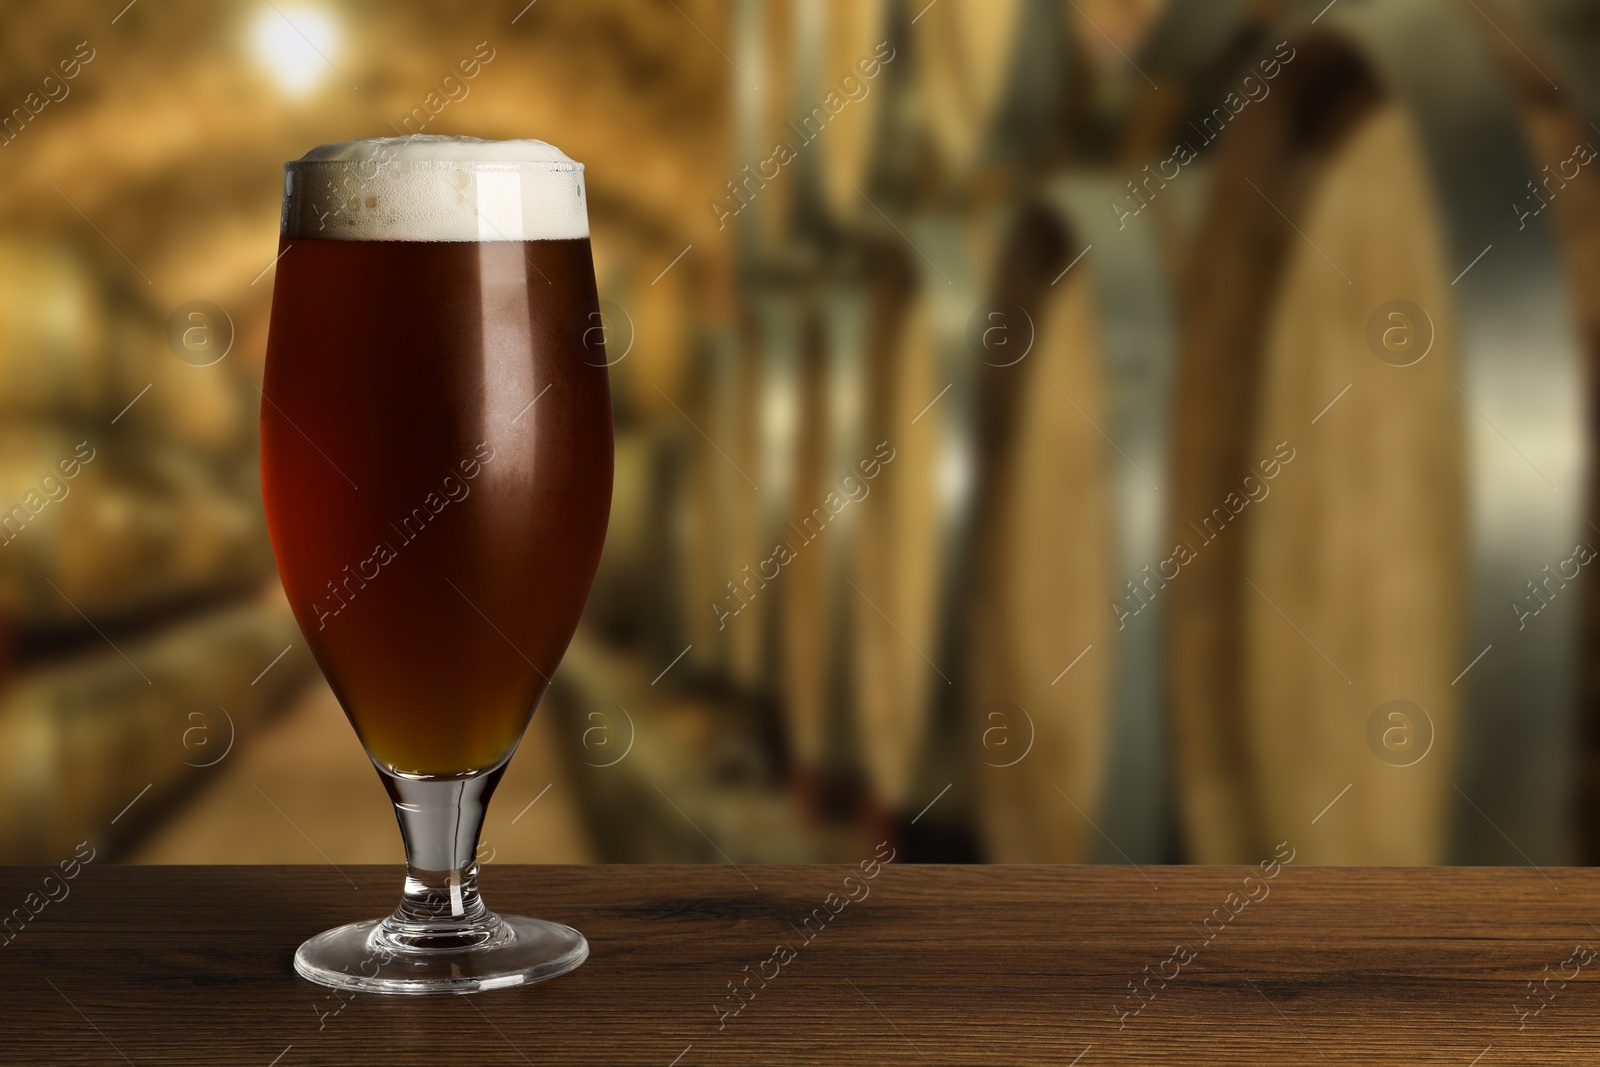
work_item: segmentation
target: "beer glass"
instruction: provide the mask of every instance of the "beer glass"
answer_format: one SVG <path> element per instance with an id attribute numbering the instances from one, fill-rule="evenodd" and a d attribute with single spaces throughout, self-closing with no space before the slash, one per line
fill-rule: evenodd
<path id="1" fill-rule="evenodd" d="M 339 988 L 396 993 L 466 992 L 518 985 L 559 975 L 580 965 L 589 951 L 583 936 L 566 925 L 488 912 L 479 896 L 475 855 L 486 805 L 576 628 L 596 571 L 610 508 L 613 456 L 610 396 L 590 247 L 582 166 L 542 142 L 411 136 L 324 146 L 286 165 L 284 209 L 261 405 L 262 476 L 268 526 L 283 585 L 309 646 L 393 800 L 408 859 L 402 900 L 392 916 L 325 931 L 299 947 L 294 966 L 305 979 Z"/>

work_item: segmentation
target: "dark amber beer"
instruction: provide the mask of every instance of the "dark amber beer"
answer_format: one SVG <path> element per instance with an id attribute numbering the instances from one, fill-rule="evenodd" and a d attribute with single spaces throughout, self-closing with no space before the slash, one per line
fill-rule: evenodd
<path id="1" fill-rule="evenodd" d="M 383 217 L 341 219 L 358 239 L 328 239 L 324 191 L 336 197 L 352 185 L 325 190 L 314 177 L 302 194 L 319 218 L 287 212 L 277 271 L 261 416 L 263 483 L 270 532 L 284 587 L 317 661 L 373 759 L 398 774 L 460 777 L 492 768 L 512 752 L 573 633 L 595 574 L 608 516 L 612 479 L 610 403 L 588 236 L 541 239 L 413 240 L 363 239 L 394 231 Z M 451 172 L 412 165 L 406 177 L 353 178 L 357 197 L 363 185 L 418 186 L 414 200 L 457 196 Z M 358 215 L 366 203 L 336 206 Z M 516 213 L 488 224 L 512 226 Z"/>
<path id="2" fill-rule="evenodd" d="M 286 166 L 284 211 L 261 407 L 262 472 L 268 525 L 282 581 L 301 629 L 393 800 L 408 855 L 402 904 L 389 918 L 331 929 L 301 945 L 294 966 L 306 979 L 341 988 L 403 993 L 470 992 L 550 978 L 580 965 L 589 950 L 581 933 L 558 923 L 488 912 L 477 893 L 475 853 L 486 805 L 577 626 L 598 565 L 610 507 L 613 455 L 607 364 L 593 273 L 582 166 L 543 142 L 414 137 L 323 146 Z"/>

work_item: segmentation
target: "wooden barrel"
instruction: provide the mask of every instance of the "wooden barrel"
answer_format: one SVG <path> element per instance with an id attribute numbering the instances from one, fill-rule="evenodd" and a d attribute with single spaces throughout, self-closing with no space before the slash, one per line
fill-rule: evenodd
<path id="1" fill-rule="evenodd" d="M 725 347 L 712 352 L 717 362 L 705 384 L 709 409 L 700 430 L 705 446 L 694 459 L 719 518 L 720 561 L 707 565 L 715 584 L 701 591 L 711 620 L 709 625 L 727 681 L 750 696 L 775 697 L 778 689 L 781 604 L 788 585 L 774 556 L 778 546 L 793 537 L 786 532 L 799 442 L 812 431 L 801 420 L 801 369 L 818 340 L 815 310 L 810 294 L 791 278 L 769 276 L 748 285 L 743 322 Z"/>
<path id="2" fill-rule="evenodd" d="M 780 286 L 758 286 L 735 329 L 709 338 L 703 350 L 692 405 L 682 413 L 688 428 L 684 478 L 691 507 L 679 512 L 685 553 L 694 558 L 685 568 L 684 606 L 692 663 L 745 696 L 767 696 L 776 691 L 778 606 L 783 588 L 761 573 L 788 517 L 786 487 L 791 468 L 798 397 L 793 393 L 805 304 L 799 296 Z"/>
<path id="3" fill-rule="evenodd" d="M 859 2 L 826 4 L 820 95 L 810 106 L 810 119 L 825 132 L 817 141 L 821 170 L 820 186 L 828 209 L 835 218 L 850 219 L 872 209 L 863 196 L 870 186 L 870 176 L 883 127 L 886 99 L 904 79 L 905 56 L 895 43 L 889 0 L 859 0 Z"/>
<path id="4" fill-rule="evenodd" d="M 735 83 L 736 174 L 731 192 L 743 193 L 760 220 L 755 227 L 761 251 L 772 250 L 799 229 L 821 222 L 823 211 L 849 217 L 862 208 L 858 187 L 866 186 L 882 126 L 883 90 L 906 65 L 894 40 L 897 6 L 889 0 L 838 3 L 827 0 L 746 1 L 736 6 L 734 24 L 740 70 Z M 744 206 L 728 200 L 730 209 Z"/>
<path id="5" fill-rule="evenodd" d="M 853 673 L 856 663 L 854 566 L 861 516 L 883 470 L 868 439 L 869 376 L 902 315 L 911 273 L 900 249 L 863 244 L 840 251 L 829 286 L 820 293 L 820 343 L 807 352 L 798 377 L 800 423 L 810 429 L 798 442 L 785 545 L 782 635 L 782 697 L 791 759 L 804 805 L 817 813 L 850 809 L 863 771 L 857 740 L 853 735 Z"/>
<path id="6" fill-rule="evenodd" d="M 796 442 L 794 470 L 780 552 L 769 568 L 783 583 L 780 668 L 783 711 L 790 756 L 803 806 L 815 812 L 835 807 L 849 771 L 839 726 L 845 708 L 836 671 L 849 632 L 839 625 L 840 588 L 849 574 L 844 564 L 853 536 L 857 511 L 836 481 L 849 474 L 850 454 L 859 450 L 860 424 L 859 374 L 863 371 L 869 298 L 861 286 L 842 288 L 826 295 L 821 342 L 804 353 L 795 378 L 798 423 L 811 429 Z"/>
<path id="7" fill-rule="evenodd" d="M 1193 555 L 1170 586 L 1175 755 L 1191 858 L 1204 862 L 1249 862 L 1287 838 L 1313 863 L 1560 862 L 1570 842 L 1579 594 L 1558 572 L 1585 538 L 1585 483 L 1592 446 L 1581 403 L 1596 302 L 1573 300 L 1590 287 L 1600 202 L 1592 171 L 1565 178 L 1545 211 L 1526 185 L 1542 160 L 1565 161 L 1586 137 L 1580 123 L 1475 13 L 1433 0 L 1397 0 L 1389 5 L 1329 12 L 1312 34 L 1296 38 L 1270 98 L 1251 105 L 1230 124 L 1187 292 L 1176 435 L 1172 539 Z"/>
<path id="8" fill-rule="evenodd" d="M 862 70 L 873 70 L 886 0 L 836 5 L 822 0 L 742 0 L 734 8 L 735 73 L 735 169 L 714 209 L 720 224 L 738 227 L 736 242 L 742 260 L 752 264 L 782 252 L 787 241 L 823 223 L 830 198 L 837 205 L 850 203 L 843 195 L 868 158 L 878 100 L 873 90 L 878 75 L 867 79 Z"/>
<path id="9" fill-rule="evenodd" d="M 1539 32 L 1538 48 L 1523 44 L 1551 78 L 1578 97 L 1590 123 L 1600 122 L 1600 10 L 1591 5 L 1565 3 L 1560 0 L 1508 0 L 1507 7 Z M 1576 805 L 1580 852 L 1575 861 L 1589 866 L 1600 862 L 1600 671 L 1591 663 L 1582 671 L 1580 701 L 1579 794 Z M 1593 648 L 1600 639 L 1600 597 L 1590 597 L 1584 611 L 1581 642 L 1583 648 Z M 1579 309 L 1587 311 L 1593 302 L 1582 302 Z"/>
<path id="10" fill-rule="evenodd" d="M 743 260 L 753 260 L 759 251 L 777 238 L 783 219 L 782 188 L 772 190 L 772 194 L 749 202 L 745 197 L 766 192 L 763 179 L 747 187 L 745 167 L 758 168 L 774 149 L 773 135 L 786 121 L 789 75 L 788 50 L 781 44 L 790 24 L 791 0 L 769 4 L 759 0 L 739 0 L 731 9 L 732 14 L 734 133 L 734 173 L 712 200 L 720 224 L 735 227 L 735 244 Z M 750 211 L 747 203 L 759 205 Z"/>
<path id="11" fill-rule="evenodd" d="M 776 698 L 780 685 L 781 608 L 785 584 L 769 576 L 788 520 L 798 443 L 809 430 L 799 422 L 801 368 L 818 337 L 814 304 L 807 290 L 813 271 L 798 245 L 823 217 L 820 142 L 834 123 L 831 112 L 807 125 L 813 108 L 822 105 L 828 20 L 821 0 L 742 1 L 734 7 L 736 174 L 726 188 L 725 206 L 734 213 L 719 220 L 736 228 L 737 278 L 742 303 L 726 384 L 716 387 L 718 432 L 707 432 L 721 463 L 714 468 L 726 503 L 725 565 L 711 601 L 719 648 L 716 656 L 735 688 L 752 697 Z"/>
<path id="12" fill-rule="evenodd" d="M 689 672 L 705 678 L 726 679 L 730 672 L 726 635 L 730 609 L 724 584 L 733 572 L 732 533 L 736 515 L 753 507 L 750 488 L 738 479 L 716 441 L 732 444 L 729 433 L 738 393 L 738 341 L 731 330 L 708 330 L 700 341 L 691 371 L 689 397 L 677 435 L 680 444 L 682 489 L 671 526 L 672 535 L 680 550 L 676 617 L 688 651 L 684 659 Z"/>
<path id="13" fill-rule="evenodd" d="M 1167 755 L 1164 604 L 1145 585 L 1167 554 L 1165 525 L 1170 397 L 1175 365 L 1175 320 L 1158 231 L 1150 225 L 1119 230 L 1104 205 L 1118 188 L 1112 178 L 1077 173 L 1048 185 L 1041 215 L 1024 214 L 1010 261 L 1034 260 L 1042 270 L 1024 286 L 1006 286 L 1020 303 L 994 312 L 996 326 L 1018 333 L 1015 363 L 991 359 L 992 416 L 977 609 L 971 739 L 987 857 L 998 862 L 1169 862 L 1175 857 Z"/>
<path id="14" fill-rule="evenodd" d="M 1071 169 L 1040 184 L 1039 210 L 1022 215 L 1013 247 L 1004 257 L 1013 275 L 996 287 L 1012 303 L 997 315 L 1016 333 L 1031 328 L 1035 347 L 1013 367 L 988 368 L 986 481 L 973 638 L 975 669 L 969 728 L 986 856 L 1002 862 L 1171 862 L 1180 856 L 1170 777 L 1165 602 L 1149 594 L 1170 554 L 1167 536 L 1171 394 L 1176 367 L 1176 279 L 1181 278 L 1208 186 L 1205 146 L 1173 182 L 1151 182 L 1160 193 L 1132 214 L 1114 209 L 1181 140 L 1190 140 L 1199 100 L 1221 97 L 1242 75 L 1240 48 L 1268 17 L 1259 4 L 1227 0 L 1204 6 L 1109 2 L 1076 5 L 1068 17 L 1072 55 L 1083 69 Z M 1110 140 L 1092 135 L 1095 123 L 1117 126 Z"/>
<path id="15" fill-rule="evenodd" d="M 968 754 L 961 750 L 972 536 L 980 472 L 976 380 L 979 363 L 969 342 L 969 328 L 988 292 L 1007 227 L 1004 218 L 928 215 L 903 224 L 915 286 L 892 341 L 874 362 L 867 384 L 865 458 L 879 468 L 858 519 L 852 591 L 855 733 L 877 810 L 902 820 L 912 817 L 948 784 L 954 792 L 947 807 L 928 817 L 933 824 L 957 821 L 966 807 Z"/>
<path id="16" fill-rule="evenodd" d="M 943 0 L 918 12 L 914 29 L 917 71 L 924 120 L 950 177 L 958 183 L 980 166 L 989 150 L 1009 89 L 1017 75 L 1015 60 L 1020 44 L 1025 44 L 1030 14 L 1043 17 L 1044 8 L 1053 6 L 1030 0 Z"/>
<path id="17" fill-rule="evenodd" d="M 665 419 L 671 429 L 655 440 L 637 488 L 649 500 L 639 512 L 658 516 L 657 544 L 637 543 L 644 568 L 672 570 L 649 583 L 659 592 L 661 618 L 651 627 L 671 657 L 684 650 L 685 672 L 750 693 L 770 692 L 775 687 L 774 614 L 777 597 L 759 576 L 760 563 L 771 555 L 773 530 L 787 517 L 773 508 L 780 501 L 788 438 L 775 427 L 793 425 L 793 400 L 780 385 L 795 361 L 804 305 L 786 285 L 757 281 L 761 274 L 752 266 L 740 278 L 744 299 L 733 324 L 686 328 L 677 388 L 670 391 L 647 371 L 635 371 L 641 398 L 647 390 L 656 396 L 650 413 Z M 618 584 L 617 618 L 648 609 L 629 593 L 628 581 Z M 671 300 L 676 312 L 654 312 L 664 322 L 687 313 L 694 294 L 685 292 Z M 768 473 L 780 484 L 778 492 L 763 492 Z"/>

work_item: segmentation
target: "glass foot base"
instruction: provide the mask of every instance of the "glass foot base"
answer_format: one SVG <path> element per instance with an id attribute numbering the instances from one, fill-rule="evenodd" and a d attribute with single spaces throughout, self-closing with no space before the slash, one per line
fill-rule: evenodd
<path id="1" fill-rule="evenodd" d="M 295 971 L 307 980 L 337 989 L 390 994 L 457 994 L 514 987 L 556 977 L 577 968 L 589 957 L 588 943 L 581 933 L 564 925 L 523 916 L 491 916 L 475 925 L 469 936 L 443 939 L 446 943 L 423 947 L 387 919 L 350 924 L 326 931 L 301 944 L 294 957 Z"/>

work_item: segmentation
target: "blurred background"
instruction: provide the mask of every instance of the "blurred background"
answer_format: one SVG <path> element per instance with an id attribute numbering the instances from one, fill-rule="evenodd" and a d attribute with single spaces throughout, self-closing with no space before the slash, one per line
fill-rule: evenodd
<path id="1" fill-rule="evenodd" d="M 618 466 L 610 534 L 584 622 L 490 810 L 480 861 L 851 862 L 888 838 L 911 860 L 975 862 L 1257 862 L 1287 839 L 1306 863 L 1585 863 L 1600 855 L 1600 727 L 1596 702 L 1591 356 L 1600 337 L 1600 6 L 1587 0 L 663 0 L 63 2 L 0 11 L 0 862 L 55 862 L 87 838 L 110 860 L 168 863 L 398 862 L 403 854 L 386 796 L 308 653 L 278 587 L 261 511 L 256 429 L 284 162 L 320 142 L 412 133 L 545 138 L 586 163 L 595 259 L 612 367 Z"/>

